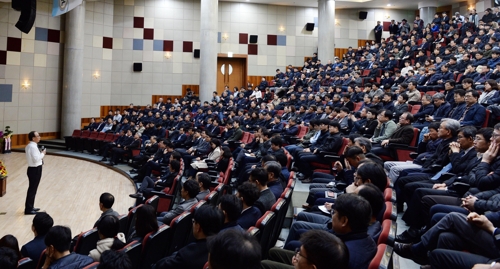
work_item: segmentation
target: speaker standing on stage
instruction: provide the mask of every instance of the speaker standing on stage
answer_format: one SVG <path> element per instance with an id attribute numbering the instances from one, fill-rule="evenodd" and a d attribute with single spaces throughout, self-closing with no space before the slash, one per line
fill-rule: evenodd
<path id="1" fill-rule="evenodd" d="M 45 148 L 41 151 L 39 150 L 37 145 L 40 140 L 40 135 L 35 131 L 31 131 L 28 136 L 30 143 L 26 146 L 25 150 L 28 164 L 27 174 L 29 179 L 29 185 L 25 205 L 25 215 L 31 215 L 36 214 L 39 210 L 39 208 L 34 208 L 34 203 L 37 190 L 42 174 L 42 169 L 43 159 L 46 153 Z"/>

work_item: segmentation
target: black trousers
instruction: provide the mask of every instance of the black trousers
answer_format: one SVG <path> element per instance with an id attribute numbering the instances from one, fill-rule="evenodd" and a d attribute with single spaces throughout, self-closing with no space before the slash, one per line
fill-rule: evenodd
<path id="1" fill-rule="evenodd" d="M 42 165 L 35 167 L 28 167 L 27 174 L 29 181 L 29 186 L 27 191 L 27 195 L 25 205 L 25 212 L 32 211 L 34 207 L 35 198 L 42 174 Z"/>

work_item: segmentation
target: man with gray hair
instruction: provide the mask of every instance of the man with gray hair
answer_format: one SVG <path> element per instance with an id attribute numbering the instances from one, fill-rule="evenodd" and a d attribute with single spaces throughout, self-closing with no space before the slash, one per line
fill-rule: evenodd
<path id="1" fill-rule="evenodd" d="M 281 165 L 276 161 L 269 161 L 264 164 L 264 168 L 265 168 L 268 174 L 268 179 L 267 186 L 272 193 L 273 193 L 277 200 L 280 198 L 283 191 L 283 186 L 281 182 L 280 183 Z"/>
<path id="2" fill-rule="evenodd" d="M 403 170 L 395 183 L 397 197 L 403 198 L 401 193 L 405 186 L 409 183 L 422 180 L 422 177 L 412 176 L 407 176 L 415 172 L 429 175 L 433 175 L 438 172 L 450 162 L 449 153 L 449 147 L 450 143 L 456 141 L 459 128 L 460 128 L 460 124 L 457 120 L 451 119 L 443 119 L 438 130 L 438 137 L 442 139 L 435 152 L 431 157 L 427 158 L 420 169 L 411 169 Z M 404 199 L 397 199 L 398 211 L 402 211 L 403 207 Z"/>

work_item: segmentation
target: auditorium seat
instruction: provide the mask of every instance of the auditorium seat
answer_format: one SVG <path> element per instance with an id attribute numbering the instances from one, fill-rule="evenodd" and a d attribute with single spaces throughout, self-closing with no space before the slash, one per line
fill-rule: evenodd
<path id="1" fill-rule="evenodd" d="M 170 242 L 170 246 L 167 252 L 166 256 L 168 256 L 175 252 L 179 250 L 183 247 L 188 244 L 189 239 L 192 238 L 192 229 L 193 225 L 192 221 L 194 213 L 192 215 L 190 211 L 186 211 L 172 220 L 170 224 L 171 231 L 171 235 L 166 242 Z"/>
<path id="2" fill-rule="evenodd" d="M 65 136 L 64 138 L 65 140 L 66 150 L 74 150 L 75 148 L 75 139 L 81 136 L 82 132 L 82 131 L 77 129 L 75 130 L 74 130 L 71 136 Z"/>
<path id="3" fill-rule="evenodd" d="M 28 257 L 26 257 L 19 260 L 18 263 L 17 269 L 34 269 L 36 265 L 35 265 L 33 260 Z"/>
<path id="4" fill-rule="evenodd" d="M 142 246 L 141 242 L 135 240 L 123 247 L 123 248 L 117 251 L 121 252 L 125 252 L 128 256 L 131 262 L 132 266 L 132 268 L 138 268 L 141 260 Z"/>
<path id="5" fill-rule="evenodd" d="M 90 230 L 85 232 L 80 233 L 77 240 L 75 245 L 74 252 L 79 253 L 77 254 L 87 255 L 89 254 L 91 250 L 95 249 L 99 240 L 99 237 L 98 233 L 97 228 L 94 228 Z"/>
<path id="6" fill-rule="evenodd" d="M 272 237 L 277 218 L 276 213 L 271 211 L 267 211 L 256 223 L 255 227 L 257 227 L 261 232 L 260 244 L 262 251 L 262 258 L 265 259 L 267 258 L 269 249 L 274 246 L 276 242 L 272 242 Z"/>
<path id="7" fill-rule="evenodd" d="M 389 268 L 391 262 L 391 258 L 393 250 L 390 246 L 383 244 L 381 244 L 377 246 L 377 251 L 374 257 L 369 265 L 368 269 L 372 269 Z"/>
<path id="8" fill-rule="evenodd" d="M 385 219 L 382 223 L 382 230 L 378 239 L 377 245 L 378 244 L 382 244 L 393 245 L 396 236 L 397 230 L 397 223 L 388 219 Z"/>
<path id="9" fill-rule="evenodd" d="M 142 244 L 141 264 L 140 269 L 149 269 L 152 265 L 165 256 L 168 248 L 167 239 L 168 241 L 168 229 L 170 229 L 169 225 L 164 224 L 155 232 L 151 232 L 144 237 Z"/>
<path id="10" fill-rule="evenodd" d="M 396 221 L 397 217 L 397 210 L 396 205 L 391 202 L 385 202 L 386 206 L 386 209 L 384 213 L 383 218 L 384 220 L 389 219 L 395 221 Z"/>

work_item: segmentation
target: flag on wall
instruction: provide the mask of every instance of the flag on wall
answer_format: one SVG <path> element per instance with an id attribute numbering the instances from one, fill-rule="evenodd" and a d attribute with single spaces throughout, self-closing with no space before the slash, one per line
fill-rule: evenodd
<path id="1" fill-rule="evenodd" d="M 78 6 L 81 5 L 83 0 L 53 0 L 52 17 L 58 16 L 68 12 Z"/>

